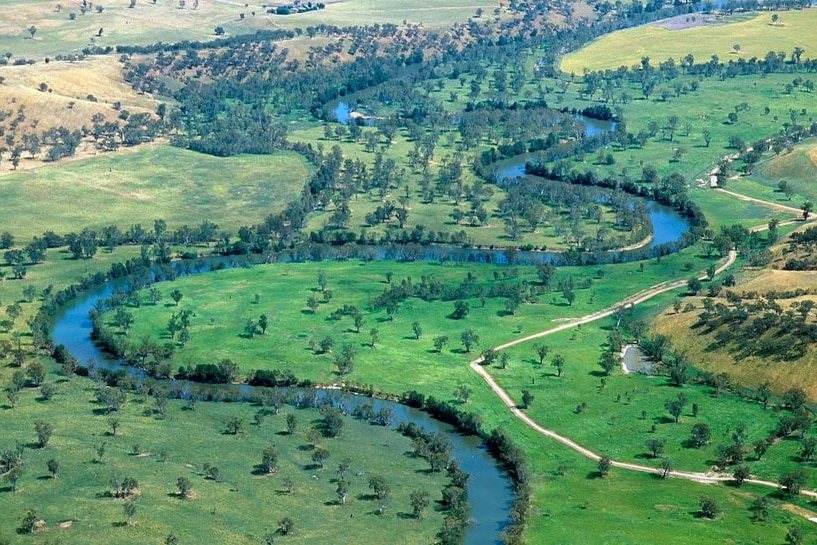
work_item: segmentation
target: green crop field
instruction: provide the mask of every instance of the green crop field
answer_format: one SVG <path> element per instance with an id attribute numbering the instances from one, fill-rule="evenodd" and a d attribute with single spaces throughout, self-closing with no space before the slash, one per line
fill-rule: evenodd
<path id="1" fill-rule="evenodd" d="M 799 12 L 776 12 L 756 14 L 750 18 L 740 14 L 733 19 L 726 17 L 707 19 L 701 14 L 679 16 L 676 20 L 681 27 L 690 27 L 677 30 L 663 27 L 661 22 L 641 26 L 616 32 L 602 37 L 563 58 L 560 67 L 563 72 L 581 74 L 584 69 L 593 70 L 615 69 L 621 66 L 629 67 L 640 63 L 642 57 L 649 57 L 654 65 L 672 57 L 677 62 L 688 54 L 692 54 L 697 62 L 704 62 L 714 55 L 725 61 L 731 59 L 756 57 L 761 59 L 770 51 L 783 51 L 788 55 L 798 46 L 813 54 L 817 47 L 817 39 L 812 31 L 817 21 L 817 10 L 811 9 Z M 779 20 L 775 23 L 771 21 L 772 14 L 778 14 Z M 697 17 L 698 21 L 691 21 L 691 17 Z"/>
<path id="2" fill-rule="evenodd" d="M 19 239 L 24 240 L 49 230 L 63 234 L 82 227 L 99 228 L 114 223 L 124 229 L 137 222 L 149 227 L 157 219 L 163 219 L 175 228 L 184 224 L 195 225 L 208 218 L 224 229 L 236 229 L 242 225 L 262 221 L 266 215 L 279 210 L 299 192 L 310 172 L 310 167 L 298 154 L 283 152 L 268 156 L 249 155 L 227 158 L 218 158 L 163 145 L 153 145 L 117 154 L 102 155 L 65 164 L 51 165 L 0 177 L 6 229 L 11 228 Z"/>

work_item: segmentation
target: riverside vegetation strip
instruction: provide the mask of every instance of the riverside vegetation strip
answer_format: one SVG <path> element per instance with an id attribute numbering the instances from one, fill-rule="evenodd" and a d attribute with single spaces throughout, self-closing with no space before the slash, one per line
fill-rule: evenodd
<path id="1" fill-rule="evenodd" d="M 697 519 L 691 514 L 698 509 L 699 484 L 674 482 L 668 486 L 652 481 L 650 477 L 627 475 L 614 471 L 610 478 L 589 480 L 584 478 L 595 469 L 594 465 L 576 459 L 574 454 L 562 452 L 556 446 L 543 453 L 540 438 L 520 424 L 506 421 L 506 411 L 467 370 L 464 357 L 458 364 L 450 363 L 452 376 L 462 377 L 462 380 L 451 379 L 426 386 L 429 390 L 437 391 L 442 396 L 452 396 L 452 389 L 462 384 L 469 385 L 474 391 L 469 402 L 479 407 L 489 424 L 505 422 L 515 437 L 520 439 L 535 471 L 533 504 L 537 515 L 530 519 L 527 537 L 534 542 L 550 539 L 560 539 L 566 543 L 580 541 L 585 543 L 599 536 L 618 536 L 622 541 L 641 542 L 657 539 L 667 543 L 682 543 L 692 534 L 714 540 L 738 536 L 780 541 L 784 539 L 788 526 L 800 524 L 800 519 L 790 519 L 785 509 L 798 509 L 787 505 L 789 501 L 774 495 L 771 499 L 770 524 L 751 524 L 748 506 L 760 492 L 752 488 L 735 490 L 723 487 L 713 488 L 706 492 L 725 508 L 723 516 L 716 521 Z M 795 127 L 807 127 L 808 115 L 798 101 L 802 97 L 810 96 L 805 86 L 794 87 L 789 80 L 795 77 L 785 72 L 789 69 L 787 63 L 779 67 L 781 72 L 762 78 L 742 76 L 720 83 L 714 78 L 704 79 L 700 88 L 704 92 L 696 94 L 683 89 L 689 82 L 683 80 L 679 96 L 674 96 L 673 79 L 663 91 L 660 84 L 652 98 L 626 100 L 615 95 L 600 100 L 598 91 L 594 94 L 577 91 L 588 82 L 568 81 L 567 92 L 560 91 L 564 75 L 553 74 L 526 78 L 521 89 L 512 89 L 516 97 L 528 91 L 535 97 L 540 91 L 536 88 L 540 83 L 548 101 L 571 107 L 579 107 L 599 100 L 617 101 L 621 98 L 630 131 L 636 136 L 640 130 L 647 130 L 649 118 L 662 120 L 678 110 L 691 112 L 690 102 L 706 106 L 710 111 L 687 116 L 678 120 L 680 129 L 670 136 L 667 127 L 659 126 L 656 134 L 649 136 L 646 147 L 630 142 L 620 146 L 612 144 L 595 156 L 571 159 L 571 165 L 584 170 L 591 169 L 597 172 L 638 178 L 644 166 L 653 163 L 661 178 L 677 170 L 693 185 L 696 178 L 709 173 L 712 164 L 726 153 L 737 153 L 742 146 L 730 141 L 733 136 L 742 138 L 745 144 L 779 131 L 784 123 L 795 123 Z M 512 76 L 516 73 L 525 74 L 509 58 L 503 57 L 481 64 L 490 77 L 476 78 L 479 68 L 469 67 L 474 73 L 473 82 L 469 71 L 463 84 L 458 78 L 429 78 L 428 85 L 421 79 L 412 87 L 402 87 L 400 92 L 409 97 L 407 89 L 411 89 L 413 97 L 435 98 L 447 108 L 456 111 L 457 106 L 464 107 L 469 88 L 475 82 L 481 93 L 501 93 L 502 74 Z M 693 189 L 689 192 L 707 216 L 716 235 L 719 228 L 741 220 L 752 226 L 768 216 L 771 210 L 759 204 L 747 205 L 734 200 L 731 196 Z M 567 383 L 577 387 L 576 405 L 587 404 L 588 409 L 574 420 L 592 417 L 596 404 L 583 398 L 590 396 L 593 389 L 600 386 L 600 377 L 588 378 L 585 387 L 571 381 L 570 356 L 564 370 L 565 375 L 554 380 L 550 377 L 536 376 L 539 386 L 557 388 Z M 606 336 L 587 325 L 579 332 L 574 331 L 575 339 L 562 341 L 564 353 L 569 355 L 568 346 L 589 338 L 588 347 L 583 353 L 576 352 L 578 358 L 583 358 L 573 370 L 593 366 Z M 780 445 L 775 445 L 761 463 L 755 464 L 758 471 L 770 474 L 796 465 L 796 461 L 790 459 L 777 466 L 778 457 L 796 456 L 794 442 L 784 442 Z M 323 137 L 314 125 L 304 129 L 302 120 L 291 124 L 293 140 L 327 145 L 337 136 Z M 45 265 L 30 266 L 28 282 L 36 284 L 46 277 L 39 272 L 41 267 L 50 267 L 55 264 L 61 250 L 50 250 Z M 726 410 L 722 415 L 723 423 L 718 424 L 717 434 L 727 441 L 740 417 Z M 107 261 L 111 256 L 98 255 L 91 261 L 71 262 L 72 271 L 94 271 L 101 261 Z M 681 434 L 672 429 L 672 424 L 658 421 L 657 432 L 669 434 L 668 448 L 677 449 Z M 544 60 L 528 49 L 523 64 L 527 66 L 528 74 L 535 74 L 534 66 L 549 66 L 552 59 Z M 486 18 L 474 17 L 474 22 L 466 26 L 473 37 L 485 25 L 485 36 L 492 35 Z M 659 418 L 664 405 L 657 395 L 646 403 L 649 418 Z M 603 397 L 620 392 L 626 405 L 628 390 L 616 391 L 618 379 L 609 381 L 602 392 L 595 395 Z M 2 282 L 3 292 L 15 297 L 24 292 L 21 283 L 9 280 Z M 707 267 L 696 267 L 697 261 L 687 271 L 683 262 L 676 263 L 674 269 L 680 278 L 686 278 Z M 704 389 L 690 386 L 683 389 L 692 391 L 702 409 L 711 408 Z M 500 136 L 486 131 L 480 138 L 480 149 L 498 144 Z M 621 448 L 625 456 L 638 456 L 636 450 L 644 450 L 638 442 L 624 443 Z M 456 133 L 450 144 L 443 141 L 442 153 L 451 157 L 460 141 Z M 679 450 L 673 454 L 677 466 L 686 455 L 696 465 L 698 454 Z M 374 149 L 387 147 L 388 139 L 376 129 L 369 129 L 377 135 Z M 389 387 L 398 388 L 413 373 L 406 371 L 403 377 L 391 377 Z M 714 402 L 737 406 L 745 403 L 724 395 Z M 318 59 L 327 60 L 336 53 L 328 48 L 322 51 L 313 50 Z M 19 329 L 23 319 L 37 303 L 20 303 L 24 315 L 14 329 Z M 503 240 L 503 224 L 493 221 L 495 240 Z M 74 273 L 66 271 L 65 276 L 49 276 L 58 285 L 69 280 Z M 679 255 L 681 259 L 692 259 L 693 253 L 706 251 L 694 247 Z M 724 90 L 738 90 L 737 94 L 730 94 L 726 104 L 718 99 Z M 711 130 L 712 146 L 703 143 L 703 129 Z M 758 437 L 762 432 L 762 419 L 756 428 L 748 430 L 751 437 Z M 638 86 L 618 90 L 640 98 Z M 409 143 L 409 131 L 400 129 L 407 134 L 400 134 L 393 145 L 399 145 L 401 139 Z M 302 111 L 290 112 L 287 121 L 303 118 Z M 531 411 L 548 410 L 536 403 L 544 398 L 540 397 L 533 401 Z M 420 172 L 412 173 L 414 188 L 420 188 Z M 31 42 L 33 46 L 42 43 L 39 39 L 44 31 L 43 26 Z M 373 352 L 385 346 L 382 336 L 376 340 Z M 685 414 L 677 428 L 684 431 L 689 416 Z M 574 304 L 581 305 L 586 294 L 578 292 Z M 299 139 L 295 133 L 303 129 L 309 133 L 305 139 Z M 345 50 L 340 52 L 339 61 L 349 60 Z M 595 500 L 603 488 L 605 503 Z M 402 265 L 395 265 L 395 276 L 401 276 Z M 599 292 L 594 300 L 600 303 L 606 295 Z M 519 384 L 527 386 L 528 376 L 520 377 Z M 40 356 L 32 354 L 27 364 L 39 360 Z M 324 35 L 319 39 L 322 48 L 328 43 Z M 566 36 L 562 44 L 572 43 L 573 36 Z M 704 266 L 712 261 L 696 256 Z M 3 369 L 4 375 L 12 375 L 13 368 Z M 389 89 L 377 89 L 377 94 L 388 94 Z M 614 429 L 618 421 L 611 421 L 605 424 Z M 685 122 L 693 126 L 689 132 L 683 129 Z M 402 315 L 399 309 L 394 322 L 400 322 Z M 365 371 L 363 364 L 351 374 Z M 510 25 L 508 35 L 512 36 L 516 28 Z M 754 83 L 758 84 L 757 95 L 751 90 Z M 414 219 L 423 217 L 418 207 Z M 576 316 L 586 315 L 588 309 L 582 309 Z M 517 372 L 512 361 L 507 370 Z M 675 263 L 665 256 L 661 263 Z M 656 536 L 656 527 L 660 528 L 664 535 Z M 347 145 L 346 136 L 336 141 Z M 356 222 L 363 214 L 353 212 Z M 730 118 L 732 112 L 738 116 L 734 123 Z M 323 362 L 331 371 L 333 362 Z M 30 232 L 36 234 L 41 232 L 39 226 Z M 127 252 L 117 248 L 115 256 Z M 213 217 L 213 222 L 222 223 L 220 217 Z M 793 12 L 787 12 L 784 17 L 798 15 Z M 522 361 L 528 356 L 520 352 L 519 356 Z M 17 242 L 27 242 L 22 234 Z M 793 108 L 795 115 L 793 121 L 789 115 Z M 18 301 L 28 300 L 24 293 Z M 524 325 L 526 331 L 538 330 Z M 7 304 L 8 296 L 3 295 L 3 303 Z M 361 100 L 370 101 L 371 97 L 363 96 Z M 569 25 L 570 18 L 560 18 Z M 364 149 L 358 156 L 367 157 Z M 474 179 L 468 178 L 466 182 L 469 186 Z M 675 390 L 659 387 L 658 391 Z M 398 193 L 401 187 L 390 187 Z M 653 262 L 647 262 L 644 268 L 649 268 Z M 273 104 L 279 98 L 272 98 L 269 103 Z M 497 344 L 506 341 L 506 337 L 498 340 Z M 792 92 L 787 90 L 788 84 L 793 86 Z M 438 215 L 428 211 L 427 217 Z M 79 230 L 86 225 L 77 225 L 75 229 Z M 527 372 L 533 367 L 521 367 Z M 643 433 L 652 433 L 648 427 Z M 415 103 L 426 105 L 425 100 Z M 242 330 L 247 322 L 238 326 Z M 442 88 L 436 83 L 438 79 L 442 84 Z M 21 337 L 23 342 L 27 342 L 27 337 Z M 483 230 L 474 228 L 481 235 Z M 645 518 L 653 524 L 645 524 Z M 614 502 L 615 510 L 609 508 Z M 492 337 L 492 332 L 483 336 Z M 749 109 L 741 106 L 745 102 Z M 537 373 L 551 370 L 546 368 Z M 641 274 L 636 270 L 632 275 Z M 807 472 L 812 469 L 805 465 Z M 412 208 L 417 203 L 416 196 Z M 13 332 L 8 336 L 13 340 Z M 763 110 L 768 106 L 769 112 Z"/>

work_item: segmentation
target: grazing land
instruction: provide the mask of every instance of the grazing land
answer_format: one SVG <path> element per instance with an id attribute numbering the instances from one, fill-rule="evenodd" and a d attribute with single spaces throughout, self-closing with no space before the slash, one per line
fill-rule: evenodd
<path id="1" fill-rule="evenodd" d="M 5 482 L 1 490 L 5 508 L 0 516 L 3 536 L 11 536 L 25 510 L 34 505 L 39 522 L 33 539 L 89 543 L 140 543 L 161 541 L 173 534 L 183 543 L 204 543 L 216 536 L 222 543 L 249 544 L 262 542 L 266 535 L 297 544 L 332 540 L 353 543 L 375 536 L 400 535 L 401 543 L 428 543 L 441 525 L 443 514 L 435 505 L 447 480 L 444 473 L 429 473 L 427 461 L 413 453 L 412 441 L 393 430 L 345 416 L 339 437 L 325 437 L 319 432 L 322 415 L 316 409 L 297 409 L 285 405 L 276 415 L 273 409 L 241 403 L 165 401 L 164 417 L 154 395 L 129 394 L 120 410 L 108 414 L 98 400 L 93 382 L 79 377 L 56 381 L 57 394 L 48 401 L 39 400 L 38 389 L 26 388 L 14 408 L 4 407 L 2 449 L 15 449 L 15 443 L 23 447 L 24 471 L 14 493 Z M 376 514 L 380 503 L 369 485 L 369 478 L 381 474 L 390 489 L 388 507 L 383 516 Z M 411 491 L 428 491 L 431 503 L 419 521 L 412 514 Z M 36 448 L 35 422 L 45 421 L 54 429 L 45 448 Z M 348 459 L 349 465 L 342 477 L 349 485 L 345 505 L 338 502 L 339 465 Z M 116 494 L 117 484 L 131 478 L 138 483 L 128 495 Z M 275 464 L 268 474 L 261 463 L 266 448 L 273 448 Z M 179 497 L 178 479 L 184 477 L 192 484 L 188 499 Z M 280 521 L 288 517 L 293 521 L 293 530 L 286 536 L 279 529 Z M 321 468 L 312 458 L 317 449 L 325 449 L 328 455 Z M 130 522 L 124 506 L 130 502 L 137 508 Z M 50 474 L 47 461 L 57 460 L 58 470 Z M 289 418 L 295 418 L 295 431 L 288 433 Z M 239 432 L 233 435 L 230 424 L 239 424 Z M 343 536 L 336 535 L 342 525 Z"/>
<path id="2" fill-rule="evenodd" d="M 648 57 L 656 64 L 672 58 L 678 61 L 689 53 L 703 62 L 715 55 L 725 62 L 739 59 L 762 58 L 770 51 L 791 51 L 797 46 L 813 53 L 817 48 L 817 42 L 812 31 L 817 20 L 817 13 L 813 9 L 795 13 L 781 12 L 767 12 L 708 18 L 701 14 L 693 14 L 681 16 L 684 20 L 695 18 L 705 21 L 699 26 L 693 25 L 689 28 L 673 29 L 667 28 L 659 22 L 617 32 L 598 39 L 580 50 L 565 56 L 559 66 L 563 72 L 580 74 L 585 68 L 592 70 L 616 69 L 620 66 L 628 67 L 640 63 L 642 57 Z M 779 17 L 775 23 L 771 20 L 775 13 Z"/>
<path id="3" fill-rule="evenodd" d="M 0 199 L 0 502 L 0 543 L 201 543 L 458 543 L 469 509 L 446 483 L 463 478 L 456 470 L 429 472 L 433 449 L 390 430 L 330 411 L 277 407 L 278 390 L 250 390 L 251 385 L 323 384 L 397 397 L 413 389 L 430 406 L 479 416 L 445 415 L 487 435 L 489 449 L 505 458 L 516 496 L 502 537 L 506 545 L 719 542 L 806 543 L 816 517 L 815 342 L 815 125 L 813 109 L 817 11 L 784 2 L 777 11 L 689 14 L 686 6 L 654 3 L 444 0 L 440 2 L 364 0 L 269 5 L 187 0 L 50 3 L 22 0 L 0 6 Z M 107 279 L 119 286 L 90 312 L 97 341 L 146 374 L 102 370 L 91 362 L 76 362 L 49 338 L 58 300 L 71 302 L 76 284 L 97 286 Z M 647 201 L 672 207 L 689 225 L 679 239 L 632 262 L 614 263 L 617 249 L 648 244 Z M 624 373 L 619 357 L 633 343 L 653 362 L 651 375 Z M 555 265 L 522 265 L 519 250 L 557 250 Z M 495 249 L 494 263 L 456 262 L 439 256 Z M 390 486 L 390 502 L 375 501 L 367 479 L 382 472 Z M 231 266 L 184 277 L 198 254 Z M 498 172 L 527 160 L 526 175 L 497 182 Z M 413 514 L 412 491 L 429 492 L 422 519 Z M 249 391 L 264 403 L 231 398 Z M 325 432 L 341 421 L 340 438 Z"/>
<path id="4" fill-rule="evenodd" d="M 223 158 L 202 155 L 164 145 L 156 145 L 130 149 L 118 154 L 105 154 L 64 164 L 42 166 L 1 177 L 0 182 L 8 225 L 16 225 L 15 233 L 24 241 L 49 229 L 64 234 L 80 226 L 96 228 L 117 224 L 125 229 L 129 224 L 141 223 L 148 227 L 157 219 L 164 219 L 173 228 L 197 224 L 207 219 L 226 229 L 236 229 L 245 223 L 248 217 L 260 220 L 284 207 L 287 199 L 297 192 L 310 171 L 309 165 L 297 154 L 285 152 L 267 156 L 251 155 Z"/>

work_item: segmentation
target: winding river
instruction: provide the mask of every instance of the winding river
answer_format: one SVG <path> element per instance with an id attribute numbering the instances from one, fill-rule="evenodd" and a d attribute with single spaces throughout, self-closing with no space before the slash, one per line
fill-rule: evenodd
<path id="1" fill-rule="evenodd" d="M 496 545 L 501 543 L 500 535 L 508 523 L 509 512 L 513 499 L 512 482 L 507 474 L 488 453 L 480 438 L 462 434 L 452 427 L 434 419 L 424 412 L 391 401 L 373 400 L 376 410 L 386 406 L 394 412 L 394 427 L 400 422 L 412 422 L 433 433 L 443 433 L 451 443 L 453 456 L 460 464 L 461 469 L 470 475 L 467 483 L 468 497 L 472 507 L 470 516 L 472 523 L 466 527 L 464 545 Z M 98 302 L 109 297 L 116 288 L 123 285 L 122 281 L 115 281 L 85 292 L 67 306 L 56 316 L 52 336 L 55 345 L 62 344 L 86 366 L 90 361 L 99 366 L 110 367 L 120 366 L 119 362 L 99 349 L 91 339 L 92 326 L 89 313 Z M 348 394 L 349 403 L 352 407 L 368 402 L 369 398 Z M 249 392 L 252 386 L 241 386 Z"/>

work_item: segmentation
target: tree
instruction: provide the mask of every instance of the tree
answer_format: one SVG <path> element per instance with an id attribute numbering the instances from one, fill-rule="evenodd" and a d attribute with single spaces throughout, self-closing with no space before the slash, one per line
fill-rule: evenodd
<path id="1" fill-rule="evenodd" d="M 651 438 L 653 439 L 648 439 L 645 443 L 646 448 L 650 451 L 653 458 L 658 458 L 663 452 L 666 445 L 666 439 L 660 438 Z"/>
<path id="2" fill-rule="evenodd" d="M 312 313 L 313 314 L 315 314 L 319 304 L 315 296 L 314 295 L 310 295 L 310 296 L 307 300 L 306 304 L 309 309 Z"/>
<path id="3" fill-rule="evenodd" d="M 527 409 L 530 407 L 534 399 L 533 394 L 529 390 L 525 389 L 522 392 L 522 408 Z"/>
<path id="4" fill-rule="evenodd" d="M 712 134 L 711 136 L 711 131 L 707 129 L 704 129 L 702 133 L 707 149 L 710 145 Z"/>
<path id="5" fill-rule="evenodd" d="M 373 475 L 369 477 L 368 485 L 380 501 L 387 500 L 390 494 L 390 487 L 382 475 Z"/>
<path id="6" fill-rule="evenodd" d="M 371 348 L 374 348 L 377 341 L 379 337 L 379 332 L 378 328 L 372 328 L 370 331 L 370 344 Z"/>
<path id="7" fill-rule="evenodd" d="M 286 418 L 287 434 L 292 436 L 296 432 L 297 428 L 297 417 L 293 414 L 288 414 Z"/>
<path id="8" fill-rule="evenodd" d="M 599 363 L 607 376 L 611 375 L 613 371 L 619 364 L 617 355 L 609 351 L 604 351 L 601 356 Z"/>
<path id="9" fill-rule="evenodd" d="M 23 465 L 16 465 L 8 470 L 3 474 L 3 479 L 10 484 L 13 493 L 16 493 L 18 489 L 18 485 L 19 481 L 22 477 L 23 473 Z"/>
<path id="10" fill-rule="evenodd" d="M 667 400 L 665 403 L 665 407 L 667 410 L 674 418 L 675 423 L 678 423 L 681 415 L 686 404 L 686 398 L 682 393 L 675 399 Z"/>
<path id="11" fill-rule="evenodd" d="M 464 404 L 468 402 L 472 393 L 472 389 L 465 384 L 461 384 L 456 387 L 454 392 L 454 396 L 459 402 Z"/>
<path id="12" fill-rule="evenodd" d="M 119 419 L 114 417 L 115 418 L 109 418 L 108 421 L 108 425 L 111 431 L 111 436 L 116 436 L 118 428 L 120 427 L 120 421 Z"/>
<path id="13" fill-rule="evenodd" d="M 349 490 L 349 481 L 342 478 L 338 480 L 336 489 L 336 493 L 338 497 L 338 503 L 341 505 L 345 505 Z"/>
<path id="14" fill-rule="evenodd" d="M 278 460 L 279 456 L 277 450 L 273 447 L 269 446 L 263 450 L 262 454 L 261 469 L 265 474 L 269 474 L 274 473 L 277 469 Z"/>
<path id="15" fill-rule="evenodd" d="M 758 391 L 757 395 L 758 399 L 762 402 L 764 409 L 768 408 L 768 403 L 771 397 L 771 387 L 768 382 L 764 382 L 758 387 Z"/>
<path id="16" fill-rule="evenodd" d="M 261 330 L 262 335 L 265 334 L 269 324 L 267 316 L 265 314 L 261 314 L 258 321 L 258 326 Z"/>
<path id="17" fill-rule="evenodd" d="M 700 448 L 709 443 L 711 436 L 711 431 L 709 426 L 704 423 L 696 423 L 692 428 L 689 440 L 688 441 L 690 445 L 696 448 Z"/>
<path id="18" fill-rule="evenodd" d="M 700 291 L 702 287 L 701 281 L 696 277 L 695 277 L 688 280 L 687 283 L 688 290 L 691 295 L 697 295 Z"/>
<path id="19" fill-rule="evenodd" d="M 535 350 L 539 360 L 539 366 L 542 366 L 546 357 L 550 350 L 548 346 L 544 344 L 534 344 L 534 350 Z"/>
<path id="20" fill-rule="evenodd" d="M 783 179 L 778 182 L 778 187 L 779 191 L 785 194 L 787 200 L 791 200 L 794 191 L 793 187 L 787 180 Z"/>
<path id="21" fill-rule="evenodd" d="M 450 317 L 457 320 L 464 319 L 468 315 L 470 308 L 469 304 L 465 301 L 461 300 L 457 300 L 455 303 L 455 308 Z"/>
<path id="22" fill-rule="evenodd" d="M 802 462 L 809 462 L 813 459 L 817 445 L 817 440 L 813 437 L 804 437 L 801 441 L 801 447 L 800 458 Z"/>
<path id="23" fill-rule="evenodd" d="M 321 469 L 324 467 L 324 463 L 329 456 L 329 452 L 324 448 L 320 446 L 316 446 L 314 449 L 311 457 L 313 462 L 318 465 Z"/>
<path id="24" fill-rule="evenodd" d="M 31 39 L 33 39 L 37 31 L 37 28 L 33 25 L 31 25 L 28 29 Z"/>
<path id="25" fill-rule="evenodd" d="M 215 35 L 220 36 L 224 35 L 225 33 L 225 31 L 223 27 L 221 26 L 216 26 L 214 30 Z"/>
<path id="26" fill-rule="evenodd" d="M 759 496 L 750 504 L 749 509 L 752 514 L 752 520 L 757 522 L 761 521 L 765 521 L 768 517 L 769 513 L 768 503 L 768 499 L 764 496 Z"/>
<path id="27" fill-rule="evenodd" d="M 178 494 L 181 499 L 185 499 L 189 498 L 193 487 L 193 483 L 187 476 L 182 476 L 177 479 Z"/>
<path id="28" fill-rule="evenodd" d="M 721 511 L 720 507 L 718 505 L 715 500 L 710 497 L 706 496 L 702 496 L 700 499 L 700 516 L 705 518 L 714 519 L 718 517 Z"/>
<path id="29" fill-rule="evenodd" d="M 413 514 L 416 519 L 422 519 L 423 511 L 430 505 L 430 496 L 428 492 L 415 490 L 410 493 L 410 501 L 413 510 Z"/>
<path id="30" fill-rule="evenodd" d="M 552 366 L 556 369 L 557 373 L 557 377 L 561 377 L 565 363 L 565 358 L 560 354 L 555 354 L 551 363 Z"/>
<path id="31" fill-rule="evenodd" d="M 612 467 L 612 461 L 610 457 L 606 456 L 602 456 L 598 461 L 598 475 L 603 478 L 609 474 Z"/>
<path id="32" fill-rule="evenodd" d="M 37 436 L 37 444 L 38 448 L 44 448 L 47 444 L 53 432 L 53 426 L 49 423 L 41 420 L 35 421 L 35 429 Z"/>
<path id="33" fill-rule="evenodd" d="M 283 535 L 287 535 L 291 534 L 294 530 L 294 521 L 289 517 L 285 517 L 279 521 L 279 532 Z"/>
<path id="34" fill-rule="evenodd" d="M 802 470 L 792 470 L 780 476 L 778 482 L 781 486 L 785 495 L 789 498 L 796 498 L 800 493 L 807 480 L 807 474 Z"/>
<path id="35" fill-rule="evenodd" d="M 57 479 L 59 470 L 59 462 L 55 459 L 49 459 L 47 462 L 47 468 L 53 479 Z"/>
<path id="36" fill-rule="evenodd" d="M 805 201 L 802 205 L 801 209 L 802 209 L 803 220 L 805 221 L 808 220 L 809 216 L 810 216 L 813 209 L 813 204 L 809 201 Z"/>
<path id="37" fill-rule="evenodd" d="M 137 511 L 137 506 L 135 500 L 131 500 L 124 503 L 123 508 L 125 514 L 127 518 L 127 526 L 134 526 L 134 518 Z"/>
<path id="38" fill-rule="evenodd" d="M 433 344 L 436 352 L 441 354 L 443 347 L 447 344 L 449 340 L 447 336 L 436 336 L 433 340 Z"/>
<path id="39" fill-rule="evenodd" d="M 418 321 L 414 321 L 412 324 L 412 329 L 415 336 L 415 339 L 419 340 L 422 334 L 422 329 L 421 325 Z"/>
<path id="40" fill-rule="evenodd" d="M 467 354 L 471 352 L 472 347 L 479 344 L 479 337 L 474 331 L 474 330 L 469 328 L 462 332 L 460 337 Z"/>
<path id="41" fill-rule="evenodd" d="M 741 487 L 744 482 L 752 476 L 748 467 L 744 465 L 740 465 L 742 466 L 737 466 L 733 472 L 733 479 L 736 487 Z"/>
<path id="42" fill-rule="evenodd" d="M 801 545 L 803 542 L 804 534 L 801 528 L 797 526 L 790 526 L 788 529 L 785 540 L 786 545 Z"/>
<path id="43" fill-rule="evenodd" d="M 238 435 L 242 430 L 244 426 L 244 420 L 237 416 L 231 416 L 225 424 L 225 433 L 232 435 Z"/>
<path id="44" fill-rule="evenodd" d="M 35 510 L 29 509 L 23 519 L 20 528 L 20 532 L 24 534 L 29 534 L 33 532 L 36 526 L 38 518 Z"/>
<path id="45" fill-rule="evenodd" d="M 660 478 L 665 479 L 670 475 L 673 469 L 673 465 L 670 458 L 665 457 L 662 458 Z"/>
<path id="46" fill-rule="evenodd" d="M 183 297 L 183 296 L 182 292 L 178 289 L 174 289 L 171 293 L 170 295 L 173 300 L 175 304 L 175 306 L 178 306 L 180 301 Z"/>

